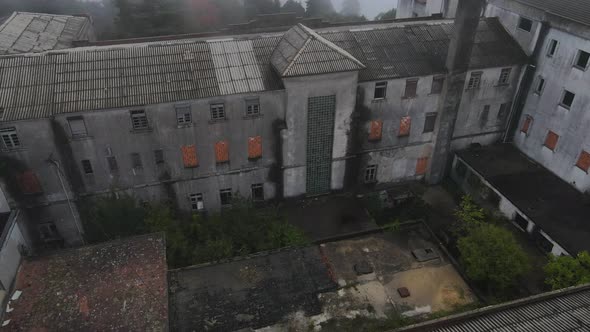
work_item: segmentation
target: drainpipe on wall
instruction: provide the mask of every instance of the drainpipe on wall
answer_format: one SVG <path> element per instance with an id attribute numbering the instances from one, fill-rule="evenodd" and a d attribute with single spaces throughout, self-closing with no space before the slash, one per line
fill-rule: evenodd
<path id="1" fill-rule="evenodd" d="M 61 186 L 66 197 L 71 214 L 77 229 L 81 238 L 82 244 L 85 244 L 84 235 L 82 228 L 74 210 L 72 203 L 62 177 L 61 170 L 59 163 L 59 162 L 49 158 L 48 161 L 54 165 L 56 170 L 56 173 L 59 179 Z"/>

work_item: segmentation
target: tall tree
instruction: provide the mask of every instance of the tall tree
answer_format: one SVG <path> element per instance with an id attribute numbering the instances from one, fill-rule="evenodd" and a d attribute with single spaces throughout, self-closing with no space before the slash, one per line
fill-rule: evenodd
<path id="1" fill-rule="evenodd" d="M 287 0 L 281 9 L 281 12 L 290 13 L 296 13 L 299 18 L 305 14 L 305 9 L 301 4 L 300 2 L 293 0 Z"/>
<path id="2" fill-rule="evenodd" d="M 341 12 L 342 15 L 352 17 L 356 17 L 360 16 L 361 10 L 361 8 L 359 0 L 344 0 L 343 5 Z"/>
<path id="3" fill-rule="evenodd" d="M 331 0 L 307 0 L 306 15 L 310 17 L 327 17 L 333 15 L 335 11 Z"/>

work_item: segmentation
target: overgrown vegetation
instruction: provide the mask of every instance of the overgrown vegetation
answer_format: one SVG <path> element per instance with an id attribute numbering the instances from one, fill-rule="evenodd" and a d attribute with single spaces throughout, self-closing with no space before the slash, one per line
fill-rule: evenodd
<path id="1" fill-rule="evenodd" d="M 426 219 L 430 210 L 430 208 L 423 200 L 418 197 L 409 198 L 403 201 L 395 202 L 391 204 L 387 204 L 383 201 L 387 199 L 379 193 L 370 193 L 363 200 L 363 205 L 377 224 L 381 226 L 385 226 L 402 222 Z"/>
<path id="2" fill-rule="evenodd" d="M 583 284 L 590 283 L 590 254 L 585 251 L 578 253 L 577 257 L 567 256 L 550 256 L 550 260 L 544 269 L 546 274 L 546 278 L 545 282 L 554 290 Z"/>
<path id="3" fill-rule="evenodd" d="M 117 197 L 111 196 L 86 201 L 81 208 L 81 212 L 86 232 L 86 240 L 91 243 L 106 241 L 117 238 L 147 233 L 162 232 L 166 233 L 168 263 L 171 268 L 175 268 L 243 255 L 289 246 L 303 245 L 309 242 L 302 231 L 287 222 L 278 207 L 256 209 L 248 200 L 236 198 L 232 206 L 219 212 L 204 216 L 200 214 L 184 215 L 166 204 L 138 204 L 136 200 L 128 196 Z"/>
<path id="4" fill-rule="evenodd" d="M 519 279 L 529 271 L 530 265 L 528 257 L 511 232 L 494 223 L 494 220 L 485 214 L 484 210 L 477 206 L 469 196 L 464 196 L 456 215 L 458 220 L 456 228 L 459 238 L 457 244 L 461 261 L 469 278 L 481 285 L 485 285 L 489 293 L 501 297 L 511 288 L 516 286 Z"/>

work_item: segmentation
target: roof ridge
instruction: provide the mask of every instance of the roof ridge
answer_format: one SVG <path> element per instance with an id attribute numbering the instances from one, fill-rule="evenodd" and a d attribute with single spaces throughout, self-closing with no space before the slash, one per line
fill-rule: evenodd
<path id="1" fill-rule="evenodd" d="M 312 40 L 312 38 L 308 37 L 305 42 L 304 44 L 299 50 L 293 58 L 289 63 L 289 64 L 281 74 L 281 76 L 282 76 L 286 75 L 295 64 L 296 62 Z"/>
<path id="2" fill-rule="evenodd" d="M 349 53 L 345 50 L 333 43 L 328 40 L 313 30 L 309 28 L 301 23 L 296 24 L 301 28 L 312 38 L 317 40 L 323 44 L 354 62 L 362 68 L 367 68 L 364 64 Z M 308 45 L 307 41 L 302 50 Z M 294 59 L 292 62 L 296 61 Z"/>

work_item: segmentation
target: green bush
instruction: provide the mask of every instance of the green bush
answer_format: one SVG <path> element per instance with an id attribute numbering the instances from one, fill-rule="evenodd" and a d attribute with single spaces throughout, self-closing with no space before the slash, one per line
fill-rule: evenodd
<path id="1" fill-rule="evenodd" d="M 550 260 L 544 268 L 546 275 L 545 281 L 547 285 L 551 286 L 553 290 L 589 283 L 590 283 L 590 254 L 585 251 L 578 253 L 577 257 L 567 256 L 561 256 L 557 257 L 551 255 Z"/>

